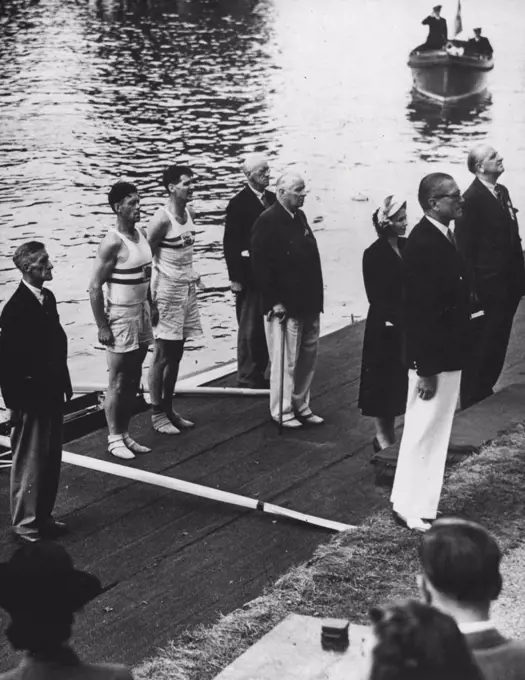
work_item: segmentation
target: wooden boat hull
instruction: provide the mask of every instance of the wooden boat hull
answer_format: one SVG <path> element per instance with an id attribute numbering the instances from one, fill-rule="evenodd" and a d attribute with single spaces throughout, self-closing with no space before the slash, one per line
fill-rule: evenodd
<path id="1" fill-rule="evenodd" d="M 414 89 L 420 94 L 429 99 L 443 103 L 452 103 L 460 101 L 481 93 L 486 89 L 488 72 L 494 67 L 492 59 L 476 55 L 453 55 L 444 50 L 432 50 L 424 52 L 414 51 L 410 53 L 408 64 L 412 71 Z"/>

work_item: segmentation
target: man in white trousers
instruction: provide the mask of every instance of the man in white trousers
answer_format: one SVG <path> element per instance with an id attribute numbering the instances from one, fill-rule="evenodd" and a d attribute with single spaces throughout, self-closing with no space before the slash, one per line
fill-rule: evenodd
<path id="1" fill-rule="evenodd" d="M 409 373 L 409 385 L 404 428 L 391 498 L 395 520 L 410 529 L 425 533 L 430 527 L 430 521 L 436 518 L 442 486 L 448 447 L 454 414 L 458 399 L 461 374 L 468 352 L 469 303 L 470 292 L 464 263 L 449 224 L 462 215 L 462 197 L 457 184 L 451 176 L 443 173 L 432 173 L 422 179 L 417 197 L 425 215 L 411 232 L 402 254 L 405 274 L 404 319 L 404 350 Z"/>
<path id="2" fill-rule="evenodd" d="M 270 387 L 270 410 L 272 419 L 278 423 L 280 414 L 281 353 L 282 332 L 285 332 L 285 346 L 282 417 L 282 426 L 286 428 L 301 428 L 304 424 L 321 425 L 325 421 L 319 416 L 314 414 L 310 407 L 310 390 L 315 370 L 319 342 L 320 314 L 323 310 L 323 283 L 320 259 L 316 240 L 301 209 L 305 196 L 305 183 L 300 175 L 293 173 L 286 173 L 279 178 L 276 185 L 277 201 L 255 221 L 252 236 L 252 269 L 256 287 L 261 297 L 261 311 L 265 316 L 265 329 L 271 364 Z"/>

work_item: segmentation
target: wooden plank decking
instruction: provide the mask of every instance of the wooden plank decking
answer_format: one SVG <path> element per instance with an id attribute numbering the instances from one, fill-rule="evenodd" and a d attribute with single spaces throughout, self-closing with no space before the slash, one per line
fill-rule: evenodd
<path id="1" fill-rule="evenodd" d="M 208 621 L 245 603 L 292 565 L 308 558 L 317 544 L 331 535 L 323 530 L 87 470 L 64 465 L 56 514 L 67 521 L 72 533 L 62 540 L 78 564 L 98 574 L 105 583 L 117 583 L 78 618 L 75 639 L 80 653 L 93 660 L 118 660 L 134 665 L 186 627 Z M 196 428 L 173 438 L 152 432 L 147 412 L 133 418 L 132 433 L 137 440 L 153 447 L 155 451 L 132 462 L 137 467 L 280 504 L 314 515 L 356 524 L 387 499 L 384 492 L 375 488 L 370 460 L 371 423 L 361 417 L 356 407 L 363 325 L 353 326 L 323 338 L 311 406 L 326 418 L 326 426 L 279 435 L 269 416 L 267 399 L 236 397 L 182 397 L 177 407 L 197 422 Z M 105 459 L 106 430 L 101 430 L 65 445 L 67 450 Z M 3 472 L 0 509 L 4 526 L 8 527 L 8 475 Z M 5 642 L 0 649 L 0 669 L 9 668 L 15 661 Z M 0 557 L 5 558 L 14 547 L 7 532 L 0 539 Z M 233 384 L 231 376 L 213 384 Z"/>

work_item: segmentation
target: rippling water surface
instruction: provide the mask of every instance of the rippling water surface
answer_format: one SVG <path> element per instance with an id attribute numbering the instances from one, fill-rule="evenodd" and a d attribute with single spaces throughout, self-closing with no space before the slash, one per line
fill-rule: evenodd
<path id="1" fill-rule="evenodd" d="M 19 278 L 10 258 L 17 245 L 32 238 L 45 241 L 55 265 L 53 286 L 69 339 L 73 381 L 105 381 L 105 357 L 97 342 L 86 290 L 97 244 L 114 221 L 105 199 L 109 186 L 118 179 L 129 178 L 139 186 L 145 223 L 164 197 L 158 178 L 168 163 L 188 162 L 199 176 L 194 202 L 199 224 L 196 262 L 208 289 L 200 294 L 206 333 L 190 345 L 182 368 L 187 373 L 234 358 L 236 321 L 222 253 L 223 218 L 226 202 L 243 185 L 239 167 L 243 154 L 259 147 L 270 155 L 274 180 L 284 168 L 295 166 L 306 176 L 309 192 L 305 209 L 317 236 L 323 260 L 326 286 L 325 328 L 333 328 L 365 313 L 367 304 L 361 280 L 361 255 L 374 236 L 370 216 L 381 196 L 396 190 L 408 198 L 411 224 L 420 217 L 415 197 L 420 176 L 436 169 L 451 171 L 464 189 L 470 180 L 463 163 L 472 143 L 489 138 L 506 156 L 506 181 L 519 208 L 525 209 L 525 47 L 525 16 L 521 0 L 463 0 L 465 26 L 483 25 L 495 48 L 496 67 L 490 77 L 489 96 L 460 111 L 440 111 L 412 100 L 407 53 L 426 36 L 420 22 L 432 3 L 421 0 L 184 0 L 5 0 L 0 5 L 0 294 L 2 303 L 13 291 Z M 456 3 L 444 1 L 443 13 L 451 23 Z"/>

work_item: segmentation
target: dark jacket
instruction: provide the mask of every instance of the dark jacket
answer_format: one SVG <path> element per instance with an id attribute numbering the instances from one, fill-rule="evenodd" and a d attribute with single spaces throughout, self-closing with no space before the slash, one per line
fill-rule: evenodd
<path id="1" fill-rule="evenodd" d="M 262 295 L 262 310 L 265 314 L 277 303 L 284 304 L 289 316 L 300 319 L 323 311 L 323 283 L 320 258 L 315 238 L 302 211 L 298 210 L 294 218 L 278 201 L 258 218 L 254 225 L 252 240 L 252 264 L 256 287 Z"/>
<path id="2" fill-rule="evenodd" d="M 465 639 L 486 680 L 525 680 L 525 642 L 507 639 L 494 629 L 472 633 L 465 634 Z"/>
<path id="3" fill-rule="evenodd" d="M 482 36 L 477 40 L 473 38 L 468 40 L 466 45 L 465 52 L 468 54 L 477 54 L 489 57 L 492 57 L 493 53 L 493 49 L 489 41 L 486 37 Z"/>
<path id="4" fill-rule="evenodd" d="M 54 295 L 51 291 L 44 289 L 45 305 L 41 304 L 23 282 L 18 288 L 6 304 L 0 317 L 0 387 L 5 404 L 10 409 L 32 410 L 58 406 L 64 403 L 64 396 L 70 399 L 72 392 L 71 383 L 67 363 L 67 337 L 60 323 Z"/>
<path id="5" fill-rule="evenodd" d="M 437 18 L 429 14 L 422 22 L 423 25 L 428 25 L 429 31 L 426 42 L 427 49 L 439 49 L 446 44 L 448 36 L 447 23 L 443 17 Z"/>
<path id="6" fill-rule="evenodd" d="M 463 216 L 456 221 L 455 234 L 458 245 L 468 268 L 471 285 L 475 291 L 482 306 L 484 302 L 519 298 L 525 294 L 525 269 L 521 242 L 515 210 L 512 205 L 508 191 L 503 185 L 499 185 L 505 204 L 505 208 L 477 177 L 464 194 Z"/>
<path id="7" fill-rule="evenodd" d="M 415 368 L 420 376 L 431 376 L 442 372 L 459 370 L 463 368 L 468 351 L 469 327 L 469 287 L 465 267 L 460 253 L 441 231 L 424 217 L 410 233 L 402 253 L 405 281 L 403 306 L 404 326 L 404 356 L 408 368 Z"/>
<path id="8" fill-rule="evenodd" d="M 238 282 L 245 286 L 251 285 L 253 281 L 250 258 L 242 256 L 243 251 L 250 251 L 251 247 L 252 226 L 261 213 L 266 209 L 262 203 L 249 186 L 245 186 L 229 203 L 226 209 L 226 218 L 223 244 L 225 257 L 230 281 Z M 275 193 L 269 191 L 264 192 L 269 205 L 273 205 L 276 199 Z"/>

